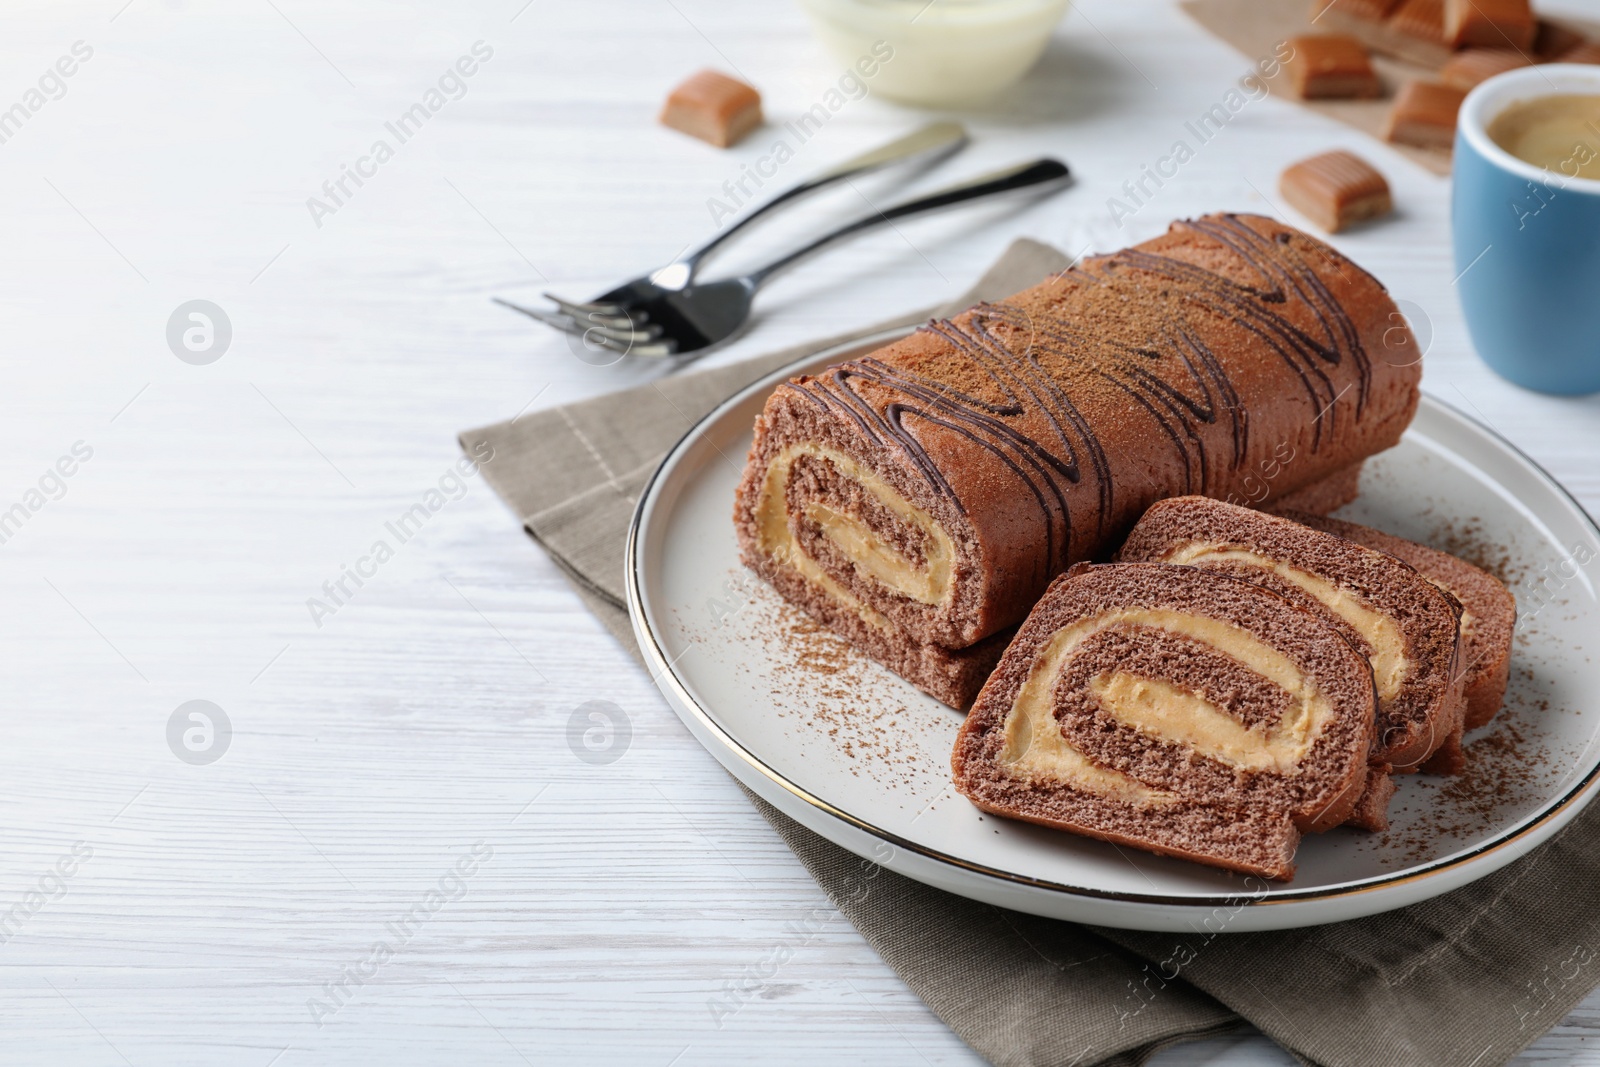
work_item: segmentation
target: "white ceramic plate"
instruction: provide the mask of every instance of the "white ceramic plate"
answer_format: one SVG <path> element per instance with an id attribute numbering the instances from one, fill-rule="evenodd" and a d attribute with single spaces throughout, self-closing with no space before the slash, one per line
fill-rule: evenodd
<path id="1" fill-rule="evenodd" d="M 1130 928 L 1182 931 L 1224 924 L 1229 931 L 1278 929 L 1350 919 L 1415 903 L 1486 876 L 1552 836 L 1592 798 L 1600 762 L 1600 665 L 1591 656 L 1600 636 L 1600 607 L 1586 564 L 1600 557 L 1600 529 L 1545 471 L 1478 423 L 1427 396 L 1402 444 L 1368 463 L 1359 501 L 1339 514 L 1492 564 L 1514 589 L 1521 612 L 1507 703 L 1496 721 L 1469 738 L 1472 766 L 1462 779 L 1405 776 L 1390 810 L 1394 827 L 1382 836 L 1343 828 L 1303 840 L 1294 882 L 1276 885 L 981 813 L 952 789 L 948 758 L 962 716 L 815 628 L 738 564 L 731 505 L 756 416 L 776 383 L 883 344 L 888 336 L 821 353 L 749 387 L 713 411 L 671 452 L 641 498 L 628 544 L 628 594 L 634 629 L 658 685 L 691 731 L 730 772 L 793 819 L 860 856 L 947 891 L 1034 914 Z"/>

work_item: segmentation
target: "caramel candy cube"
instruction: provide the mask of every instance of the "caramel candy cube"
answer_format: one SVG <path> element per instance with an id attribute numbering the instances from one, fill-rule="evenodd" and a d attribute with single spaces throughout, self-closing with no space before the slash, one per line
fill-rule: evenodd
<path id="1" fill-rule="evenodd" d="M 1525 53 L 1509 49 L 1472 48 L 1462 51 L 1451 58 L 1439 72 L 1439 78 L 1445 85 L 1462 90 L 1468 91 L 1489 78 L 1506 71 L 1532 65 Z"/>
<path id="2" fill-rule="evenodd" d="M 1537 62 L 1566 62 L 1564 55 L 1586 43 L 1587 39 L 1583 34 L 1566 26 L 1543 19 L 1539 19 L 1534 46 L 1534 55 Z"/>
<path id="3" fill-rule="evenodd" d="M 1600 43 L 1585 41 L 1561 55 L 1556 61 L 1562 63 L 1600 64 Z"/>
<path id="4" fill-rule="evenodd" d="M 1526 50 L 1533 46 L 1538 27 L 1529 0 L 1444 0 L 1444 30 L 1447 43 L 1456 48 L 1472 46 Z"/>
<path id="5" fill-rule="evenodd" d="M 734 144 L 762 123 L 761 99 L 757 90 L 743 82 L 708 69 L 696 73 L 677 86 L 669 96 L 659 118 L 662 124 L 723 148 Z"/>
<path id="6" fill-rule="evenodd" d="M 1335 150 L 1305 159 L 1287 168 L 1280 177 L 1279 192 L 1289 204 L 1328 233 L 1338 232 L 1358 222 L 1387 215 L 1393 208 L 1389 186 L 1383 175 L 1359 157 L 1347 151 Z"/>
<path id="7" fill-rule="evenodd" d="M 1382 85 L 1372 66 L 1365 46 L 1354 37 L 1340 34 L 1299 35 L 1289 41 L 1294 52 L 1284 64 L 1290 75 L 1296 94 L 1303 99 L 1322 99 L 1382 96 Z"/>
<path id="8" fill-rule="evenodd" d="M 1437 83 L 1413 81 L 1406 84 L 1398 93 L 1390 114 L 1385 136 L 1389 142 L 1428 148 L 1442 148 L 1448 150 L 1452 147 L 1458 112 L 1466 94 L 1462 90 Z"/>
<path id="9" fill-rule="evenodd" d="M 1370 21 L 1383 21 L 1400 0 L 1330 0 L 1313 0 L 1311 16 L 1313 22 L 1318 21 L 1322 15 L 1331 10 L 1343 15 Z"/>
<path id="10" fill-rule="evenodd" d="M 1404 0 L 1388 21 L 1387 25 L 1395 31 L 1422 40 L 1441 45 L 1447 44 L 1444 29 L 1444 0 Z"/>

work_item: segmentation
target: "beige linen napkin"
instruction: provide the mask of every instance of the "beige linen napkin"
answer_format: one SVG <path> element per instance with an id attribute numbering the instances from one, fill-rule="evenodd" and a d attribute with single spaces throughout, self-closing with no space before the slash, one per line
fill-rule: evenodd
<path id="1" fill-rule="evenodd" d="M 1553 842 L 1488 878 L 1441 898 L 1364 920 L 1278 933 L 1173 935 L 1091 928 L 1012 912 L 947 894 L 871 865 L 807 830 L 752 795 L 752 800 L 851 922 L 924 1001 L 987 1061 L 1009 1067 L 1133 1067 L 1164 1045 L 1233 1029 L 1247 1019 L 1307 1064 L 1329 1067 L 1491 1067 L 1503 1063 L 1560 1019 L 1600 981 L 1600 807 L 1592 808 Z M 623 547 L 637 496 L 665 453 L 705 412 L 749 382 L 806 354 L 891 326 L 921 321 L 922 313 L 727 367 L 692 373 L 464 433 L 460 443 L 473 456 L 487 442 L 494 455 L 482 468 L 489 482 L 570 578 L 581 597 L 625 647 L 638 656 L 623 600 Z M 1044 245 L 1019 240 L 953 309 L 1009 295 L 1067 267 L 1067 257 Z"/>

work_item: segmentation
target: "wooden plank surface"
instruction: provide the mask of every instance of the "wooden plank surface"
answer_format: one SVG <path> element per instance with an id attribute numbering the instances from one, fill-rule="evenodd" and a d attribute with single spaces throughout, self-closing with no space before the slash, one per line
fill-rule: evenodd
<path id="1" fill-rule="evenodd" d="M 28 516 L 0 545 L 0 679 L 9 727 L 0 754 L 0 911 L 20 916 L 0 946 L 0 1062 L 21 1064 L 604 1063 L 975 1063 L 975 1057 L 880 963 L 477 478 L 452 482 L 456 431 L 641 380 L 651 372 L 586 366 L 557 338 L 487 302 L 553 288 L 577 298 L 670 257 L 712 227 L 707 201 L 771 146 L 772 128 L 720 153 L 652 124 L 665 89 L 702 64 L 745 71 L 779 123 L 812 105 L 839 73 L 792 5 L 703 0 L 507 0 L 446 4 L 290 0 L 222 5 L 111 2 L 7 5 L 0 104 L 9 107 L 80 41 L 92 52 L 0 146 L 5 389 L 0 396 L 0 513 L 21 501 Z M 1552 470 L 1593 509 L 1599 504 L 1597 401 L 1538 398 L 1497 381 L 1470 352 L 1451 282 L 1447 184 L 1354 133 L 1272 98 L 1251 102 L 1132 218 L 1114 219 L 1107 204 L 1243 74 L 1245 64 L 1163 2 L 1095 0 L 1067 17 L 1041 66 L 1001 102 L 963 116 L 978 140 L 935 181 L 1050 151 L 1074 164 L 1078 186 L 1036 208 L 985 208 L 886 230 L 797 272 L 762 296 L 760 326 L 715 360 L 733 360 L 954 294 L 1020 233 L 1078 252 L 1143 240 L 1180 215 L 1230 208 L 1272 211 L 1276 172 L 1289 161 L 1336 144 L 1357 148 L 1390 174 L 1399 217 L 1338 241 L 1429 321 L 1428 390 L 1481 416 Z M 848 104 L 779 174 L 786 183 L 925 119 L 872 96 Z M 233 333 L 222 357 L 203 366 L 177 359 L 166 338 L 173 311 L 198 298 L 222 307 Z M 360 161 L 477 41 L 491 53 L 443 106 L 378 166 Z M 222 707 L 233 732 L 221 759 L 186 763 L 168 744 L 169 719 L 193 699 Z M 569 745 L 569 718 L 590 699 L 620 707 L 632 739 L 615 762 L 587 763 Z M 1597 1063 L 1598 997 L 1527 1053 L 1525 1063 Z M 867 182 L 753 238 L 744 262 L 887 194 Z M 1167 1050 L 1158 1065 L 1289 1063 L 1269 1041 L 1248 1036 Z M 442 483 L 446 500 L 403 545 L 385 526 Z M 394 553 L 337 599 L 325 590 L 385 538 Z M 372 173 L 329 213 L 306 204 L 358 163 Z"/>

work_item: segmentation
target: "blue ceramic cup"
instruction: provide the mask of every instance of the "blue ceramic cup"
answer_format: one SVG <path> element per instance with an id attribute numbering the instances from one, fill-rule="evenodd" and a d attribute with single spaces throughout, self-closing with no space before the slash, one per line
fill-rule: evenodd
<path id="1" fill-rule="evenodd" d="M 1496 145 L 1486 132 L 1492 122 L 1508 105 L 1535 98 L 1561 94 L 1600 95 L 1600 65 L 1555 64 L 1514 70 L 1485 81 L 1468 95 L 1461 108 L 1455 141 L 1452 222 L 1457 287 L 1473 342 L 1483 359 L 1500 375 L 1525 388 L 1553 394 L 1581 394 L 1600 391 L 1600 180 L 1578 178 L 1529 164 Z"/>

